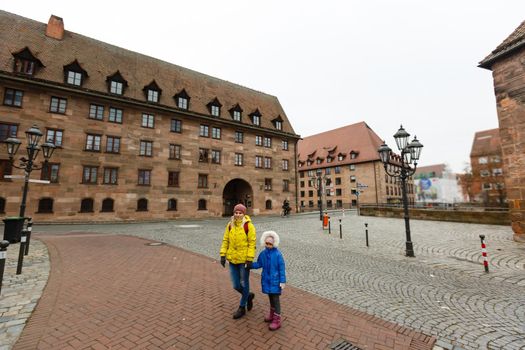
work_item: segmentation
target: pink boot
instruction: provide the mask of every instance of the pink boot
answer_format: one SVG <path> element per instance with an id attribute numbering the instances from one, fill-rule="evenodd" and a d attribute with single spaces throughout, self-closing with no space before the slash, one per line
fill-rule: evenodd
<path id="1" fill-rule="evenodd" d="M 270 308 L 269 314 L 265 315 L 264 322 L 272 322 L 274 317 L 275 310 L 274 308 Z"/>
<path id="2" fill-rule="evenodd" d="M 272 331 L 279 329 L 281 326 L 281 315 L 276 313 L 274 313 L 274 316 L 272 321 L 270 325 L 269 324 L 269 329 Z"/>

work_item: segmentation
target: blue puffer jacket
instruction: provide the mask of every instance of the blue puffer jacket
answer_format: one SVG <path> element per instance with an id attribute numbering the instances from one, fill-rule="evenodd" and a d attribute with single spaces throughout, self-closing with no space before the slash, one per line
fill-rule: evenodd
<path id="1" fill-rule="evenodd" d="M 275 247 L 270 249 L 266 247 L 259 255 L 257 261 L 252 264 L 252 269 L 257 269 L 262 268 L 262 274 L 261 278 L 262 292 L 266 294 L 281 294 L 280 283 L 286 283 L 285 268 L 284 260 L 280 251 Z"/>

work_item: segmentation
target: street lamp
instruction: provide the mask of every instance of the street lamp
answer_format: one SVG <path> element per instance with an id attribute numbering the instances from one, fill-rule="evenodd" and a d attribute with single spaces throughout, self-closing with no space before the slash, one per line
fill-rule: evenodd
<path id="1" fill-rule="evenodd" d="M 9 137 L 5 142 L 11 165 L 16 168 L 24 170 L 24 184 L 22 200 L 20 207 L 19 217 L 24 217 L 25 211 L 30 173 L 34 170 L 39 170 L 46 166 L 54 151 L 55 145 L 49 141 L 46 142 L 39 146 L 39 141 L 43 135 L 36 125 L 34 125 L 25 132 L 27 140 L 27 158 L 23 156 L 19 158 L 20 163 L 16 166 L 14 158 L 21 144 L 21 141 L 14 137 Z M 35 160 L 41 148 L 44 158 L 44 163 L 40 168 L 34 164 Z"/>
<path id="2" fill-rule="evenodd" d="M 311 178 L 310 179 L 314 182 L 314 186 L 318 191 L 319 208 L 320 220 L 324 219 L 323 218 L 323 202 L 324 188 L 323 183 L 326 179 L 326 176 L 322 176 L 322 170 L 317 168 L 316 172 L 316 176 Z"/>
<path id="3" fill-rule="evenodd" d="M 406 257 L 414 257 L 413 245 L 411 240 L 408 207 L 408 202 L 406 184 L 406 179 L 415 173 L 420 155 L 423 145 L 418 141 L 416 137 L 409 144 L 409 139 L 410 135 L 401 125 L 400 129 L 394 134 L 394 137 L 398 148 L 401 153 L 400 158 L 392 164 L 394 166 L 389 168 L 392 154 L 392 150 L 384 143 L 379 147 L 378 152 L 387 174 L 401 179 L 402 193 L 406 234 Z M 412 163 L 414 167 L 410 167 Z"/>

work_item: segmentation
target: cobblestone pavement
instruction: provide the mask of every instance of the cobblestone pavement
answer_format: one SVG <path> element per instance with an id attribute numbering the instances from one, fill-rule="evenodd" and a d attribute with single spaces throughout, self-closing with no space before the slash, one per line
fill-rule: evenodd
<path id="1" fill-rule="evenodd" d="M 405 237 L 404 221 L 399 219 L 360 217 L 348 212 L 344 218 L 338 213 L 332 213 L 332 235 L 322 231 L 318 214 L 296 215 L 289 218 L 271 217 L 253 217 L 259 235 L 265 230 L 276 230 L 282 237 L 281 248 L 286 259 L 289 284 L 359 310 L 437 337 L 437 345 L 447 349 L 525 349 L 525 245 L 512 242 L 511 227 L 410 220 L 416 258 L 404 257 Z M 226 219 L 193 220 L 180 220 L 164 223 L 106 225 L 80 225 L 72 228 L 81 232 L 92 231 L 123 233 L 166 242 L 217 259 L 219 247 Z M 490 264 L 490 274 L 483 271 L 479 234 L 485 234 Z M 72 226 L 39 226 L 36 232 L 71 232 Z M 365 246 L 365 222 L 368 223 L 370 247 Z M 339 238 L 339 218 L 342 222 L 343 239 Z"/>
<path id="2" fill-rule="evenodd" d="M 8 247 L 6 262 L 0 298 L 0 350 L 7 350 L 17 340 L 23 329 L 26 321 L 33 311 L 38 301 L 47 282 L 49 274 L 49 260 L 46 246 L 38 240 L 32 239 L 30 247 L 29 254 L 24 257 L 23 269 L 21 275 L 16 275 L 16 269 L 18 260 L 19 244 L 13 244 Z"/>

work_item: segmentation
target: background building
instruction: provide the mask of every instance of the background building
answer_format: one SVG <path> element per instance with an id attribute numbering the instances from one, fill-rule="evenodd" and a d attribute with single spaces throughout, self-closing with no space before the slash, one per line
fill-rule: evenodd
<path id="1" fill-rule="evenodd" d="M 471 202 L 481 203 L 486 206 L 505 205 L 506 201 L 506 192 L 505 188 L 500 138 L 499 133 L 499 129 L 493 129 L 489 130 L 476 132 L 474 138 L 470 156 L 471 164 L 471 170 L 470 189 L 469 194 Z"/>
<path id="2" fill-rule="evenodd" d="M 455 203 L 464 201 L 458 182 L 456 174 L 452 173 L 446 164 L 436 164 L 438 165 L 423 166 L 418 168 L 414 176 L 414 184 L 416 191 L 416 203 Z"/>
<path id="3" fill-rule="evenodd" d="M 317 173 L 321 174 L 324 186 L 323 197 L 323 207 L 334 208 L 348 208 L 356 206 L 357 202 L 370 204 L 387 203 L 402 203 L 402 198 L 400 181 L 387 175 L 379 157 L 378 150 L 383 140 L 364 122 L 358 123 L 306 137 L 298 142 L 299 204 L 305 210 L 313 210 L 318 209 Z M 414 197 L 413 184 L 411 179 L 408 184 L 409 202 L 413 203 Z M 366 186 L 359 189 L 358 184 Z M 355 194 L 359 190 L 359 198 Z"/>
<path id="4" fill-rule="evenodd" d="M 30 184 L 27 213 L 39 221 L 141 220 L 229 215 L 237 202 L 246 203 L 250 214 L 278 213 L 283 199 L 296 200 L 296 145 L 298 138 L 276 97 L 114 46 L 65 30 L 62 19 L 54 16 L 45 24 L 5 12 L 0 11 L 0 92 L 3 102 L 0 108 L 0 142 L 13 134 L 25 143 L 24 132 L 35 123 L 58 147 L 49 166 L 40 173 L 31 175 L 50 180 L 51 184 Z M 4 146 L 0 154 L 0 210 L 7 215 L 17 215 L 21 199 L 22 183 L 8 180 L 2 176 L 19 171 L 10 168 Z"/>

